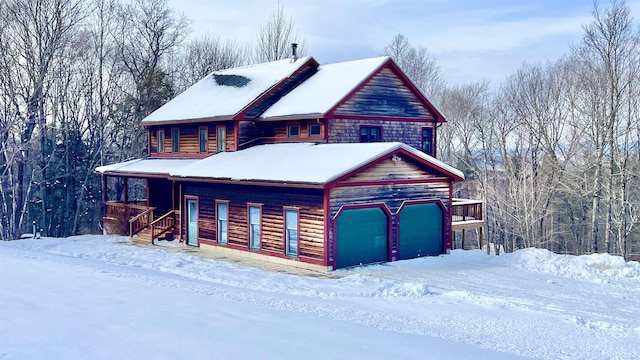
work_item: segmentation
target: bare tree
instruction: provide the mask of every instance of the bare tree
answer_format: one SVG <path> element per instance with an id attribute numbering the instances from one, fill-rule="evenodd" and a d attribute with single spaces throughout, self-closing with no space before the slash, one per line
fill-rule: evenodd
<path id="1" fill-rule="evenodd" d="M 181 53 L 177 55 L 174 63 L 175 69 L 173 72 L 176 85 L 176 92 L 180 92 L 187 88 L 213 71 L 235 67 L 243 65 L 247 63 L 248 57 L 244 49 L 232 40 L 223 41 L 217 36 L 206 34 L 187 43 Z"/>
<path id="2" fill-rule="evenodd" d="M 605 251 L 611 251 L 612 225 L 616 163 L 615 159 L 618 148 L 619 135 L 617 131 L 626 96 L 638 70 L 636 59 L 639 51 L 638 33 L 633 26 L 629 7 L 624 1 L 612 0 L 608 8 L 602 10 L 596 2 L 593 12 L 594 21 L 583 28 L 585 33 L 581 44 L 573 49 L 575 61 L 579 64 L 580 78 L 583 84 L 585 98 L 579 107 L 587 120 L 586 124 L 590 130 L 596 150 L 595 176 L 593 182 L 593 194 L 591 223 L 592 233 L 592 250 L 598 253 L 600 237 L 599 219 L 602 196 L 606 196 L 604 220 L 605 224 L 604 235 Z"/>
<path id="3" fill-rule="evenodd" d="M 51 73 L 53 65 L 69 42 L 72 30 L 86 15 L 84 3 L 80 0 L 36 0 L 32 1 L 20 0 L 8 0 L 2 7 L 2 28 L 8 36 L 1 41 L 1 50 L 10 65 L 6 68 L 12 73 L 4 78 L 6 87 L 12 94 L 11 107 L 16 121 L 7 140 L 12 139 L 13 145 L 5 144 L 3 159 L 11 161 L 5 165 L 12 168 L 9 172 L 14 174 L 10 206 L 9 235 L 16 236 L 26 225 L 29 201 L 33 182 L 27 176 L 31 177 L 44 170 L 47 164 L 47 154 L 33 152 L 37 147 L 42 148 L 46 138 L 47 128 L 47 115 L 46 103 L 51 82 Z M 46 196 L 38 200 L 44 213 L 47 209 Z M 41 193 L 46 194 L 46 183 L 40 182 Z M 36 166 L 26 163 L 35 156 Z"/>
<path id="4" fill-rule="evenodd" d="M 284 59 L 291 56 L 291 43 L 298 43 L 297 52 L 298 56 L 304 56 L 307 51 L 307 47 L 306 40 L 300 38 L 295 26 L 295 23 L 291 17 L 288 18 L 284 8 L 279 2 L 276 9 L 272 12 L 267 20 L 262 24 L 260 32 L 258 35 L 255 53 L 255 62 L 266 62 Z"/>
<path id="5" fill-rule="evenodd" d="M 429 99 L 434 100 L 439 98 L 439 92 L 443 90 L 445 84 L 441 76 L 441 72 L 434 55 L 429 52 L 425 47 L 420 46 L 416 47 L 412 45 L 404 35 L 398 34 L 392 40 L 383 50 L 383 54 L 389 56 L 394 59 L 400 67 L 416 85 Z"/>
<path id="6" fill-rule="evenodd" d="M 120 159 L 143 155 L 146 150 L 146 134 L 138 125 L 143 118 L 161 106 L 174 95 L 173 85 L 167 73 L 169 67 L 162 62 L 177 50 L 187 35 L 189 22 L 183 14 L 177 13 L 168 6 L 167 0 L 133 0 L 126 3 L 120 2 L 117 6 L 117 25 L 112 34 L 115 47 L 115 54 L 124 71 L 130 76 L 130 88 L 122 84 L 124 91 L 128 92 L 130 98 L 119 105 L 119 110 L 114 116 L 115 126 L 119 129 L 111 143 L 119 147 Z"/>

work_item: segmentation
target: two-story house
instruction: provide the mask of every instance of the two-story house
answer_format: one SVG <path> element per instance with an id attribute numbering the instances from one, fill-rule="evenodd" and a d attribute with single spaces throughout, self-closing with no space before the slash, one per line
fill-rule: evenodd
<path id="1" fill-rule="evenodd" d="M 464 179 L 462 172 L 435 159 L 437 128 L 446 120 L 388 56 L 323 65 L 311 57 L 294 58 L 213 72 L 144 119 L 141 124 L 148 130 L 148 157 L 96 168 L 105 178 L 105 228 L 108 233 L 128 234 L 135 241 L 152 243 L 157 238 L 172 237 L 201 248 L 324 270 L 363 264 L 442 254 L 452 247 L 453 220 L 476 220 L 475 226 L 481 226 L 481 204 L 474 202 L 471 217 L 468 204 L 462 207 L 467 217 L 463 219 L 454 206 L 453 183 Z M 143 179 L 146 199 L 130 199 L 128 179 Z M 121 198 L 110 198 L 109 178 L 125 179 Z"/>

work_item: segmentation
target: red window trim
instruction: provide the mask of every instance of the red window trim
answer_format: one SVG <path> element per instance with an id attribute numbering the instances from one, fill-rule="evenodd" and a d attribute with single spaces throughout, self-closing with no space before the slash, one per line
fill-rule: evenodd
<path id="1" fill-rule="evenodd" d="M 216 131 L 215 135 L 216 139 L 216 151 L 217 153 L 222 152 L 226 152 L 227 150 L 227 143 L 226 139 L 227 133 L 227 126 L 225 125 L 217 125 L 216 127 Z M 224 147 L 221 151 L 218 146 L 220 142 L 218 137 L 220 128 L 224 128 L 224 134 L 223 145 Z"/>
<path id="2" fill-rule="evenodd" d="M 259 203 L 247 203 L 247 223 L 248 245 L 248 249 L 254 251 L 260 251 L 262 250 L 263 218 L 263 204 Z M 260 248 L 252 248 L 251 239 L 251 227 L 250 208 L 253 207 L 257 207 L 259 210 L 259 216 L 260 238 Z"/>
<path id="3" fill-rule="evenodd" d="M 215 219 L 215 229 L 216 233 L 215 236 L 215 240 L 216 244 L 224 246 L 228 245 L 229 241 L 229 229 L 230 207 L 230 201 L 226 200 L 220 200 L 216 199 L 214 202 L 215 210 L 214 209 Z M 223 203 L 227 205 L 227 241 L 224 245 L 219 242 L 220 237 L 219 230 L 218 226 L 219 226 L 218 204 L 220 204 Z"/>
<path id="4" fill-rule="evenodd" d="M 180 128 L 172 127 L 171 130 L 171 153 L 179 153 L 180 151 Z M 173 147 L 173 143 L 174 139 L 173 140 L 174 131 L 176 131 L 177 141 L 177 151 L 174 151 Z"/>
<path id="5" fill-rule="evenodd" d="M 207 126 L 199 126 L 198 129 L 198 136 L 199 142 L 198 140 L 199 146 L 199 153 L 207 153 L 209 152 L 209 143 L 208 145 L 209 139 L 208 140 L 209 134 L 209 127 Z M 200 132 L 204 129 L 205 131 L 205 151 L 203 152 L 202 150 L 202 146 Z"/>
<path id="6" fill-rule="evenodd" d="M 358 142 L 362 142 L 362 128 L 376 128 L 379 130 L 380 136 L 380 140 L 377 142 L 384 142 L 383 131 L 383 126 L 381 125 L 375 125 L 361 124 L 360 126 L 359 124 L 358 138 Z"/>
<path id="7" fill-rule="evenodd" d="M 156 141 L 157 143 L 156 152 L 160 154 L 163 153 L 165 153 L 165 148 L 164 143 L 166 138 L 165 129 L 163 128 L 161 129 L 156 129 Z M 160 138 L 159 134 L 162 133 L 162 142 L 161 141 L 160 142 Z M 161 142 L 162 143 L 162 148 L 161 150 L 161 145 Z"/>
<path id="8" fill-rule="evenodd" d="M 283 206 L 283 229 L 284 251 L 284 255 L 289 258 L 296 258 L 300 257 L 300 246 L 301 240 L 300 233 L 301 235 L 300 226 L 300 209 L 297 207 L 287 206 Z M 288 211 L 296 211 L 297 215 L 297 220 L 298 242 L 298 250 L 296 255 L 292 256 L 288 254 L 287 233 L 287 229 L 286 212 Z"/>

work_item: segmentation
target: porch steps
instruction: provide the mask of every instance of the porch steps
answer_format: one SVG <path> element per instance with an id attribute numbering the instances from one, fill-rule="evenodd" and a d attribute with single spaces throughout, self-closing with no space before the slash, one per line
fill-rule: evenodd
<path id="1" fill-rule="evenodd" d="M 152 244 L 152 236 L 151 229 L 149 228 L 145 228 L 141 230 L 136 234 L 130 237 L 131 241 L 142 244 Z"/>

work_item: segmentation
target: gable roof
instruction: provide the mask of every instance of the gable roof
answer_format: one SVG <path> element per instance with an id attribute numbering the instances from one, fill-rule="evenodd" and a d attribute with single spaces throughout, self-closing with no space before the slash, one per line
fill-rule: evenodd
<path id="1" fill-rule="evenodd" d="M 149 125 L 179 121 L 218 118 L 232 118 L 263 95 L 310 62 L 316 62 L 310 57 L 303 57 L 294 62 L 289 59 L 218 71 L 214 71 L 152 113 L 142 120 L 141 125 Z"/>
<path id="2" fill-rule="evenodd" d="M 169 173 L 173 177 L 244 181 L 286 182 L 293 183 L 326 184 L 338 179 L 363 166 L 382 157 L 398 151 L 403 151 L 447 176 L 459 181 L 464 178 L 463 173 L 452 167 L 403 143 L 395 142 L 382 143 L 315 144 L 311 143 L 294 143 L 261 145 L 235 152 L 229 152 L 219 153 L 189 165 L 177 168 Z"/>
<path id="3" fill-rule="evenodd" d="M 262 118 L 271 118 L 300 115 L 323 115 L 331 110 L 343 99 L 355 90 L 363 81 L 367 79 L 391 59 L 387 56 L 378 57 L 318 66 L 318 72 L 304 82 L 282 98 L 262 114 Z"/>
<path id="4" fill-rule="evenodd" d="M 439 122 L 444 122 L 445 118 L 438 108 L 434 106 L 389 56 L 370 58 L 318 66 L 318 72 L 287 94 L 262 114 L 261 118 L 266 119 L 273 118 L 273 119 L 297 116 L 329 115 L 367 83 L 384 68 L 389 68 L 410 91 L 416 96 L 416 100 L 432 113 L 435 120 Z"/>

